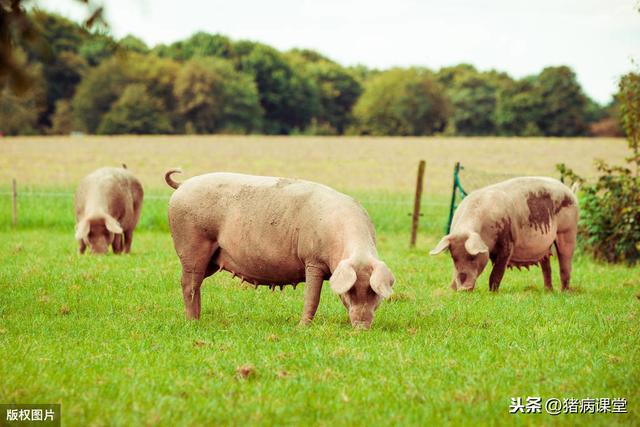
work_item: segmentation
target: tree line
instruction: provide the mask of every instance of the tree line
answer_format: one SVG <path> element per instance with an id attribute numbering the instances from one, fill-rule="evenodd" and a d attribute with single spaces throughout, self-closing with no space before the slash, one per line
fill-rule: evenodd
<path id="1" fill-rule="evenodd" d="M 620 135 L 616 102 L 602 106 L 586 96 L 570 66 L 546 67 L 539 74 L 517 79 L 497 70 L 481 71 L 466 63 L 434 71 L 421 67 L 375 70 L 363 66 L 345 67 L 315 51 L 300 48 L 282 52 L 262 43 L 244 40 L 234 41 L 222 35 L 199 32 L 185 40 L 149 47 L 140 39 L 130 35 L 118 40 L 98 31 L 91 31 L 63 17 L 36 9 L 30 16 L 40 35 L 39 42 L 20 40 L 15 59 L 28 70 L 32 83 L 27 91 L 19 95 L 12 92 L 8 84 L 2 89 L 0 99 L 0 133 L 8 135 L 27 134 L 67 134 L 74 131 L 95 134 L 170 134 L 249 133 L 337 135 L 392 135 L 413 136 L 438 134 L 455 135 L 558 136 Z"/>

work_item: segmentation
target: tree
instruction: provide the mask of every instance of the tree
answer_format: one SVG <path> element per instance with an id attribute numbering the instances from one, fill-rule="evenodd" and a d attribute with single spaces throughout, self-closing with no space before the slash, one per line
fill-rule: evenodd
<path id="1" fill-rule="evenodd" d="M 178 111 L 184 118 L 191 130 L 197 133 L 210 133 L 223 131 L 249 133 L 260 129 L 262 112 L 259 102 L 259 96 L 253 77 L 236 71 L 231 63 L 222 59 L 206 58 L 195 58 L 184 64 L 178 73 L 175 81 L 174 94 L 178 102 Z"/>
<path id="2" fill-rule="evenodd" d="M 586 121 L 588 99 L 584 94 L 577 80 L 574 72 L 567 65 L 558 67 L 547 67 L 540 73 L 536 80 L 536 88 L 542 101 L 541 112 L 538 122 L 538 126 L 543 134 L 549 136 L 575 136 L 587 134 L 587 119 Z"/>
<path id="3" fill-rule="evenodd" d="M 38 126 L 44 129 L 50 125 L 50 116 L 54 110 L 56 101 L 72 97 L 76 86 L 80 81 L 87 67 L 86 63 L 77 53 L 82 44 L 90 35 L 87 31 L 75 23 L 58 15 L 36 10 L 29 14 L 30 21 L 39 37 L 34 42 L 21 41 L 21 46 L 27 51 L 28 61 L 25 65 L 42 64 L 42 70 L 46 83 L 46 108 L 39 113 Z"/>
<path id="4" fill-rule="evenodd" d="M 50 131 L 51 134 L 56 134 L 65 135 L 70 133 L 74 128 L 73 124 L 74 122 L 70 101 L 63 99 L 57 101 L 54 113 L 51 119 L 52 125 Z"/>
<path id="5" fill-rule="evenodd" d="M 327 59 L 315 51 L 307 50 L 294 50 L 289 52 L 287 56 L 290 62 L 299 72 L 308 77 L 316 88 L 319 98 L 319 105 L 315 108 L 317 112 L 314 116 L 314 126 L 318 129 L 325 127 L 325 132 L 342 134 L 352 120 L 352 109 L 362 92 L 362 86 L 350 72 L 336 63 Z"/>
<path id="6" fill-rule="evenodd" d="M 252 49 L 239 58 L 239 66 L 241 70 L 252 75 L 256 82 L 260 96 L 260 103 L 265 113 L 264 132 L 274 134 L 287 134 L 296 129 L 303 130 L 317 113 L 319 106 L 319 97 L 316 88 L 309 78 L 293 68 L 286 60 L 281 53 L 270 47 L 258 44 L 254 44 Z M 246 44 L 243 49 L 251 46 Z"/>
<path id="7" fill-rule="evenodd" d="M 130 34 L 119 40 L 118 44 L 119 48 L 132 52 L 140 53 L 145 54 L 149 53 L 149 49 L 145 42 L 139 38 Z"/>
<path id="8" fill-rule="evenodd" d="M 103 134 L 157 134 L 170 133 L 172 130 L 170 121 L 165 111 L 161 100 L 149 94 L 145 86 L 139 83 L 127 85 L 119 98 L 112 106 L 110 110 L 102 119 L 98 129 L 98 133 Z"/>
<path id="9" fill-rule="evenodd" d="M 112 105 L 118 98 L 128 84 L 133 83 L 130 74 L 130 62 L 118 57 L 113 57 L 103 62 L 98 66 L 90 70 L 77 88 L 72 101 L 72 110 L 81 130 L 91 133 L 96 132 L 104 114 L 110 110 Z"/>
<path id="10" fill-rule="evenodd" d="M 417 68 L 403 69 L 395 68 L 373 77 L 365 83 L 364 92 L 353 109 L 361 133 L 375 135 L 398 135 L 407 136 L 430 135 L 434 133 L 443 131 L 450 115 L 450 105 L 444 93 L 444 89 L 430 71 Z"/>
<path id="11" fill-rule="evenodd" d="M 542 134 L 540 129 L 538 123 L 542 114 L 542 101 L 535 87 L 535 79 L 532 77 L 520 79 L 504 86 L 498 93 L 496 104 L 496 123 L 499 134 L 504 135 L 537 136 Z"/>
<path id="12" fill-rule="evenodd" d="M 30 72 L 26 77 L 31 82 L 29 87 L 19 95 L 14 93 L 9 84 L 5 84 L 0 90 L 0 135 L 10 135 L 33 134 L 38 132 L 38 117 L 46 108 L 46 83 L 43 77 L 42 69 L 41 65 L 37 64 L 31 68 Z M 22 63 L 26 63 L 26 56 L 22 51 L 17 51 L 16 55 L 17 67 L 23 67 Z"/>
<path id="13" fill-rule="evenodd" d="M 37 133 L 38 115 L 38 111 L 35 105 L 37 102 L 34 95 L 32 86 L 28 91 L 19 96 L 15 94 L 7 87 L 3 88 L 0 92 L 0 135 L 10 135 L 33 134 Z"/>
<path id="14" fill-rule="evenodd" d="M 496 115 L 497 91 L 508 77 L 494 72 L 480 73 L 473 66 L 466 64 L 461 64 L 457 66 L 442 68 L 437 74 L 439 80 L 445 88 L 453 108 L 449 126 L 453 133 L 461 135 L 490 135 L 496 133 Z"/>
<path id="15" fill-rule="evenodd" d="M 96 66 L 105 60 L 113 56 L 118 51 L 118 45 L 110 36 L 103 34 L 93 34 L 85 40 L 79 48 L 78 52 L 87 63 L 92 66 Z"/>
<path id="16" fill-rule="evenodd" d="M 110 111 L 112 105 L 123 93 L 126 86 L 133 83 L 142 83 L 150 95 L 155 99 L 159 99 L 172 122 L 172 129 L 179 125 L 179 119 L 173 115 L 173 107 L 176 103 L 173 94 L 173 87 L 179 64 L 169 59 L 158 58 L 152 55 L 144 56 L 123 51 L 120 55 L 113 56 L 90 70 L 77 88 L 72 104 L 73 113 L 78 123 L 85 132 L 94 133 L 98 130 L 103 115 Z"/>
<path id="17" fill-rule="evenodd" d="M 207 57 L 209 56 L 230 59 L 233 55 L 233 45 L 231 41 L 228 37 L 218 34 L 210 34 L 203 32 L 197 32 L 188 39 L 184 41 L 175 42 L 168 46 L 164 45 L 160 45 L 154 49 L 159 56 L 171 58 L 175 60 L 185 61 L 195 57 Z"/>

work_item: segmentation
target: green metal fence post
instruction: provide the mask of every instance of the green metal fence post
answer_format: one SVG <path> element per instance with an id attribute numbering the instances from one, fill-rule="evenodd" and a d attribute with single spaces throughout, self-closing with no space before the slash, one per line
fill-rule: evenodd
<path id="1" fill-rule="evenodd" d="M 446 229 L 446 234 L 449 234 L 455 208 L 455 200 L 456 194 L 458 187 L 458 174 L 460 167 L 460 162 L 456 162 L 454 169 L 452 189 L 452 193 L 450 205 L 450 209 L 449 216 Z"/>

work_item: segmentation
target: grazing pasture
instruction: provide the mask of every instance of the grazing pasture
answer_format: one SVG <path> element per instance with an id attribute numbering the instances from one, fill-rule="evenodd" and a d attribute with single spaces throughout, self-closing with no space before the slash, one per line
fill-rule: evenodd
<path id="1" fill-rule="evenodd" d="M 291 424 L 354 425 L 507 424 L 552 424 L 637 425 L 640 421 L 640 268 L 599 264 L 579 252 L 574 259 L 573 291 L 560 293 L 557 260 L 552 258 L 554 293 L 544 292 L 540 269 L 507 271 L 498 294 L 488 292 L 488 271 L 482 275 L 474 293 L 454 293 L 448 288 L 452 266 L 448 256 L 428 257 L 428 251 L 438 241 L 445 225 L 453 162 L 461 161 L 467 168 L 469 182 L 489 181 L 501 176 L 528 174 L 557 176 L 553 165 L 563 161 L 584 175 L 593 175 L 592 161 L 596 156 L 618 164 L 627 155 L 623 139 L 376 138 L 192 137 L 0 138 L 0 403 L 62 403 L 63 425 L 116 425 Z M 222 170 L 310 179 L 331 185 L 361 200 L 377 227 L 379 254 L 396 275 L 395 294 L 378 309 L 371 331 L 354 331 L 338 298 L 325 286 L 315 321 L 307 328 L 297 326 L 303 303 L 303 286 L 272 292 L 263 286 L 256 290 L 223 272 L 205 280 L 202 290 L 202 319 L 198 322 L 184 321 L 179 266 L 166 225 L 166 204 L 171 191 L 163 182 L 163 172 L 171 166 L 182 166 L 186 172 L 179 179 L 205 172 Z M 97 167 L 124 163 L 141 179 L 147 194 L 130 256 L 79 256 L 73 236 L 72 193 L 79 178 Z M 562 414 L 555 417 L 542 414 L 509 414 L 510 397 L 574 398 L 627 398 L 627 414 Z M 422 223 L 416 249 L 409 249 L 410 214 L 418 159 L 427 161 Z M 18 179 L 19 226 L 11 226 L 10 178 Z"/>

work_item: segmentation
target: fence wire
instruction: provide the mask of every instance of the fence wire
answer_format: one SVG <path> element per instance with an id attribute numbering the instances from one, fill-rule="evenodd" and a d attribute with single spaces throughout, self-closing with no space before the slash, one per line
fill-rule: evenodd
<path id="1" fill-rule="evenodd" d="M 74 193 L 60 192 L 45 192 L 23 191 L 17 191 L 17 197 L 48 197 L 73 198 L 75 194 Z M 408 205 L 413 206 L 414 202 L 414 199 L 397 200 L 363 199 L 365 200 L 358 200 L 360 204 L 375 205 Z M 168 201 L 171 196 L 155 195 L 145 195 L 143 200 L 163 200 Z M 422 206 L 447 206 L 449 203 L 443 202 L 431 201 L 427 202 L 422 201 Z M 0 196 L 11 196 L 14 194 L 9 191 L 0 192 Z"/>

